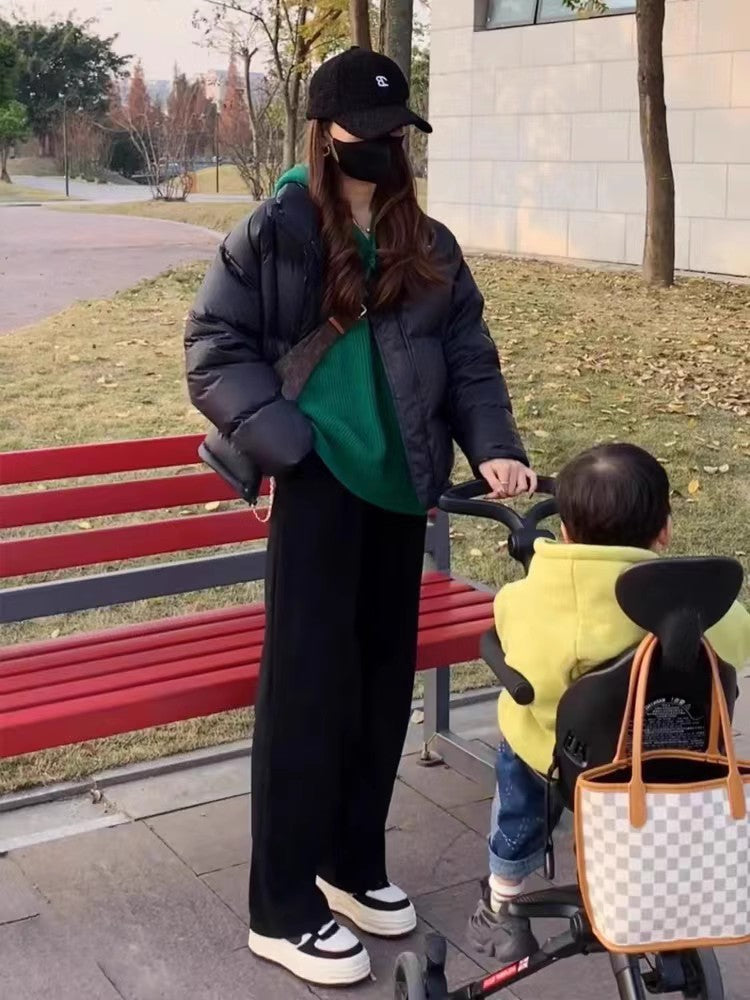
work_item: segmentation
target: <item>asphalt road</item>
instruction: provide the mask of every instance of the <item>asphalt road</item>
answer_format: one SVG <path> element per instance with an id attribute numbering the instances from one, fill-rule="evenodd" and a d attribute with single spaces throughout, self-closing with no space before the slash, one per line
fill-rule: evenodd
<path id="1" fill-rule="evenodd" d="M 20 328 L 59 311 L 76 301 L 106 297 L 175 266 L 212 257 L 220 238 L 218 233 L 178 223 L 124 216 L 113 216 L 57 211 L 45 208 L 0 207 L 0 333 Z"/>

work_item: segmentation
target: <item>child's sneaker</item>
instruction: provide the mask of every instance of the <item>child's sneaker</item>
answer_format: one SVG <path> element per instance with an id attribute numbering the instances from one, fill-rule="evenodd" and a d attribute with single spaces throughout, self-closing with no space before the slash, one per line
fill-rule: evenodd
<path id="1" fill-rule="evenodd" d="M 355 894 L 349 893 L 337 888 L 319 877 L 316 883 L 326 897 L 329 906 L 332 911 L 351 920 L 361 931 L 385 938 L 394 938 L 404 936 L 410 933 L 416 928 L 417 920 L 415 909 L 406 894 L 399 887 L 389 884 L 381 889 Z"/>
<path id="2" fill-rule="evenodd" d="M 313 984 L 327 986 L 345 986 L 359 983 L 370 975 L 371 967 L 368 953 L 351 931 L 338 925 L 335 920 L 331 920 L 316 932 L 306 933 L 297 938 L 289 939 L 267 937 L 250 931 L 248 945 L 253 954 L 268 961 L 278 964 L 302 980 Z"/>
<path id="3" fill-rule="evenodd" d="M 482 897 L 470 922 L 466 937 L 475 950 L 495 959 L 504 964 L 512 963 L 535 953 L 540 946 L 531 930 L 529 919 L 512 916 L 508 911 L 508 903 L 502 904 L 498 912 L 493 911 L 490 901 L 491 895 L 488 879 L 482 884 Z"/>

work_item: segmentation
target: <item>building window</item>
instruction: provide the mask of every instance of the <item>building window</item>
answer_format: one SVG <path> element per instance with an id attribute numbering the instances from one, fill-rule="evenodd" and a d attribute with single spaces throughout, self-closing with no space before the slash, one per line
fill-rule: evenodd
<path id="1" fill-rule="evenodd" d="M 529 25 L 534 23 L 537 5 L 537 0 L 490 0 L 488 7 L 487 28 Z"/>
<path id="2" fill-rule="evenodd" d="M 635 12 L 637 0 L 605 0 L 608 9 L 603 12 L 596 12 L 582 8 L 571 10 L 563 0 L 488 0 L 486 27 L 491 28 L 503 28 L 576 19 L 581 17 L 598 16 L 607 16 Z"/>

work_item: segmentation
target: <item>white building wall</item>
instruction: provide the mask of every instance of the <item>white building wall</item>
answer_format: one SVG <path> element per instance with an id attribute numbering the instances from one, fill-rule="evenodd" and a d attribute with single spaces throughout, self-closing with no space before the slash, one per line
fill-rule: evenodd
<path id="1" fill-rule="evenodd" d="M 631 263 L 642 260 L 645 192 L 639 129 L 634 14 L 475 32 L 475 0 L 432 0 L 430 115 L 435 131 L 429 146 L 429 205 L 431 214 L 449 224 L 463 244 L 480 249 Z M 750 0 L 667 0 L 664 52 L 670 139 L 677 191 L 677 266 L 691 270 L 750 275 Z"/>

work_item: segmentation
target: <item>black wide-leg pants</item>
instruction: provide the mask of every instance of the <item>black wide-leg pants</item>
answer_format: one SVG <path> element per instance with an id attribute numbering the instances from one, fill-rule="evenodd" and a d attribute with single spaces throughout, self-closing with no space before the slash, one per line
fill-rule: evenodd
<path id="1" fill-rule="evenodd" d="M 277 483 L 269 542 L 266 587 L 267 624 L 258 695 L 252 757 L 252 858 L 250 880 L 251 927 L 261 935 L 290 938 L 317 929 L 332 918 L 324 897 L 315 884 L 316 874 L 345 891 L 362 892 L 386 885 L 385 825 L 409 717 L 416 657 L 420 587 L 426 519 L 388 512 L 362 501 L 343 487 L 316 456 L 309 458 L 296 472 Z"/>

